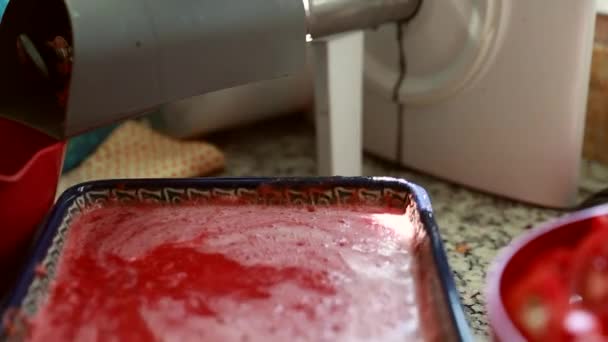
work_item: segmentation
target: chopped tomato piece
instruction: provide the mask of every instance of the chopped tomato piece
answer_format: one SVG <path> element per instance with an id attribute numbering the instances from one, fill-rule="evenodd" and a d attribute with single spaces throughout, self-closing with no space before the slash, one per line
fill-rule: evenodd
<path id="1" fill-rule="evenodd" d="M 608 341 L 608 215 L 591 219 L 589 232 L 573 249 L 561 248 L 554 249 L 535 259 L 520 280 L 506 297 L 505 306 L 517 327 L 529 341 L 567 341 L 604 342 Z"/>
<path id="2" fill-rule="evenodd" d="M 575 254 L 573 261 L 574 275 L 574 292 L 581 296 L 583 305 L 594 312 L 599 315 L 608 317 L 608 218 L 602 217 L 593 221 L 590 234 L 583 239 L 577 248 Z"/>
<path id="3" fill-rule="evenodd" d="M 574 255 L 574 251 L 567 248 L 557 248 L 544 253 L 533 262 L 528 272 L 533 273 L 545 269 L 549 269 L 554 272 L 559 279 L 566 285 L 571 284 L 572 274 L 572 262 Z"/>
<path id="4" fill-rule="evenodd" d="M 513 320 L 529 341 L 559 341 L 564 334 L 563 323 L 569 308 L 570 295 L 568 289 L 560 279 L 562 275 L 551 267 L 546 268 L 536 268 L 517 284 L 507 296 L 506 307 Z"/>

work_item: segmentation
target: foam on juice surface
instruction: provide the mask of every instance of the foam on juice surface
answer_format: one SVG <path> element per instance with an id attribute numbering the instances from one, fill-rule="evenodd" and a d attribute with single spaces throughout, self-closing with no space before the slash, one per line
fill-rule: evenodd
<path id="1" fill-rule="evenodd" d="M 413 258 L 410 250 L 414 229 L 405 216 L 371 208 L 329 208 L 310 210 L 292 207 L 232 206 L 213 205 L 207 206 L 120 206 L 99 208 L 83 214 L 73 223 L 49 297 L 34 319 L 29 339 L 33 341 L 54 340 L 90 340 L 241 341 L 414 341 L 421 339 L 413 273 Z"/>

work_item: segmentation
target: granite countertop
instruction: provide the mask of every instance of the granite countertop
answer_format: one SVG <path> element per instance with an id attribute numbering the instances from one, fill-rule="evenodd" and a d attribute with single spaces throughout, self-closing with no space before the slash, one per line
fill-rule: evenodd
<path id="1" fill-rule="evenodd" d="M 473 332 L 480 340 L 488 339 L 488 324 L 485 313 L 484 285 L 487 269 L 499 250 L 516 237 L 540 222 L 559 216 L 560 212 L 531 206 L 475 191 L 415 172 L 400 168 L 367 155 L 364 160 L 364 176 L 392 176 L 404 178 L 423 186 L 429 193 L 455 278 Z M 211 136 L 207 140 L 218 145 L 226 154 L 227 164 L 224 176 L 314 176 L 316 172 L 314 128 L 310 125 L 302 124 L 298 118 L 285 118 Z M 584 198 L 608 185 L 608 173 L 605 168 L 586 162 L 583 169 L 580 196 Z"/>

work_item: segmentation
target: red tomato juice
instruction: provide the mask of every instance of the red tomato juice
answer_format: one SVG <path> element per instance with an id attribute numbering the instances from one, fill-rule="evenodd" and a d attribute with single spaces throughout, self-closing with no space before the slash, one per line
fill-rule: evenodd
<path id="1" fill-rule="evenodd" d="M 317 208 L 216 205 L 193 205 L 174 206 L 146 205 L 116 205 L 88 210 L 77 218 L 72 225 L 49 295 L 32 320 L 28 337 L 30 341 L 73 340 L 156 341 L 415 341 L 421 339 L 420 316 L 416 303 L 412 248 L 415 229 L 405 215 L 376 208 Z"/>

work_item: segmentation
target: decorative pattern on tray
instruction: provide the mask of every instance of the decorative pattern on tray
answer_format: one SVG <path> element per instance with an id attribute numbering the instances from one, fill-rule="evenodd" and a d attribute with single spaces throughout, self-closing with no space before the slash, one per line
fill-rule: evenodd
<path id="1" fill-rule="evenodd" d="M 300 190 L 288 187 L 274 187 L 270 185 L 257 188 L 213 188 L 209 189 L 191 188 L 151 188 L 90 190 L 74 199 L 67 212 L 42 263 L 39 268 L 45 271 L 38 274 L 30 286 L 21 306 L 22 313 L 28 316 L 34 315 L 41 300 L 45 297 L 50 281 L 54 278 L 63 246 L 72 222 L 84 209 L 103 204 L 111 200 L 117 200 L 123 203 L 136 202 L 166 204 L 186 202 L 204 203 L 210 201 L 238 199 L 238 204 L 281 205 L 304 205 L 317 206 L 363 204 L 378 206 L 385 206 L 404 210 L 415 204 L 410 193 L 389 188 L 377 189 L 337 187 Z"/>

